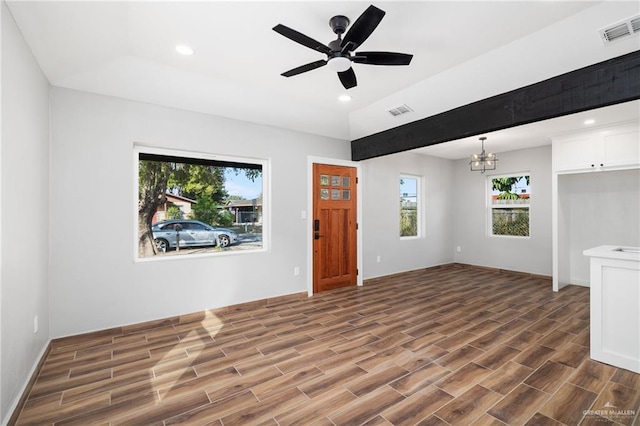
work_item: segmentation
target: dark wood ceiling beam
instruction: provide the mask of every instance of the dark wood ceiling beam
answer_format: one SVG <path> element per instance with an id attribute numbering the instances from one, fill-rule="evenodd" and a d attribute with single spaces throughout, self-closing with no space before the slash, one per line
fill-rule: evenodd
<path id="1" fill-rule="evenodd" d="M 640 50 L 567 73 L 527 86 L 391 129 L 351 141 L 352 160 L 358 161 L 473 136 L 588 110 L 625 102 L 640 99 Z"/>

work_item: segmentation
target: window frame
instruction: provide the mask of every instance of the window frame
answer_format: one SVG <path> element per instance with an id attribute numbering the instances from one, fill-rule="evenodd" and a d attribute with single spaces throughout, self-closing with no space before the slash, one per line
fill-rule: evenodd
<path id="1" fill-rule="evenodd" d="M 487 195 L 485 197 L 487 205 L 487 234 L 489 237 L 504 238 L 529 239 L 531 238 L 532 231 L 531 226 L 531 198 L 532 190 L 531 179 L 532 175 L 530 171 L 526 171 L 522 172 L 506 173 L 491 175 L 487 175 L 486 188 Z M 529 176 L 529 183 L 528 187 L 529 191 L 528 203 L 516 204 L 505 204 L 501 205 L 497 204 L 493 204 L 493 187 L 492 183 L 493 179 L 516 177 L 520 176 Z M 528 218 L 528 235 L 513 235 L 493 234 L 493 209 L 513 209 L 515 208 L 523 208 L 527 209 L 529 213 Z"/>
<path id="2" fill-rule="evenodd" d="M 422 182 L 423 176 L 405 173 L 401 173 L 397 181 L 400 189 L 400 182 L 404 179 L 412 179 L 416 181 L 416 235 L 407 235 L 405 236 L 401 235 L 402 229 L 401 223 L 402 217 L 402 208 L 401 206 L 398 212 L 398 233 L 400 240 L 404 240 L 419 239 L 423 237 L 423 230 L 422 221 L 423 211 L 421 191 L 422 191 Z M 401 199 L 403 193 L 399 192 Z"/>
<path id="3" fill-rule="evenodd" d="M 157 147 L 138 143 L 133 143 L 133 201 L 132 205 L 133 217 L 133 228 L 132 237 L 134 262 L 144 262 L 167 261 L 235 255 L 247 255 L 270 251 L 271 229 L 270 173 L 271 159 L 263 158 L 217 154 L 207 152 Z M 192 253 L 185 255 L 140 257 L 138 251 L 138 203 L 139 181 L 139 160 L 140 154 L 146 154 L 171 157 L 180 157 L 188 159 L 214 161 L 232 164 L 253 164 L 261 166 L 262 178 L 262 246 L 254 249 L 238 250 L 226 250 L 203 253 Z"/>

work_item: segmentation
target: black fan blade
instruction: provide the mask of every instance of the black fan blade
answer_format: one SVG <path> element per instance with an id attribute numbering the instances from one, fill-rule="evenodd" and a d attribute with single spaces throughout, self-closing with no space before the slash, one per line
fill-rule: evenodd
<path id="1" fill-rule="evenodd" d="M 297 75 L 323 66 L 327 64 L 327 60 L 319 60 L 314 62 L 303 65 L 280 74 L 285 77 L 289 77 Z"/>
<path id="2" fill-rule="evenodd" d="M 409 65 L 414 55 L 394 52 L 357 52 L 353 58 L 352 56 L 352 61 L 358 63 L 374 65 Z"/>
<path id="3" fill-rule="evenodd" d="M 376 28 L 386 13 L 371 4 L 358 18 L 353 24 L 344 36 L 341 46 L 346 46 L 347 43 L 352 43 L 352 48 L 349 50 L 353 50 L 359 47 L 372 33 Z"/>
<path id="4" fill-rule="evenodd" d="M 301 33 L 283 25 L 279 24 L 272 28 L 273 30 L 297 43 L 322 53 L 328 54 L 331 50 L 329 47 Z"/>
<path id="5" fill-rule="evenodd" d="M 349 89 L 356 86 L 357 82 L 355 73 L 352 68 L 349 68 L 349 69 L 343 72 L 338 72 L 338 76 L 345 89 Z"/>

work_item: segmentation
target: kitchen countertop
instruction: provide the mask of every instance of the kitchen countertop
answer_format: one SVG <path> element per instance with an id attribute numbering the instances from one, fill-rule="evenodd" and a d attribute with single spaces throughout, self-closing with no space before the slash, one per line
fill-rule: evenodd
<path id="1" fill-rule="evenodd" d="M 640 247 L 634 247 L 610 245 L 604 245 L 592 248 L 583 251 L 584 256 L 615 259 L 636 261 L 640 262 Z"/>

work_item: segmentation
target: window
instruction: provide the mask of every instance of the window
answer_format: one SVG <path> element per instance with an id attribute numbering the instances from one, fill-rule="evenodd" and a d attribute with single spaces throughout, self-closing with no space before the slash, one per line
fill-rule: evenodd
<path id="1" fill-rule="evenodd" d="M 421 212 L 420 212 L 418 196 L 419 192 L 419 176 L 400 176 L 400 237 L 418 237 L 420 234 L 420 220 Z"/>
<path id="2" fill-rule="evenodd" d="M 265 215 L 264 180 L 268 161 L 235 157 L 226 157 L 139 147 L 135 149 L 137 174 L 137 258 L 161 258 L 200 254 L 215 254 L 232 251 L 262 250 L 264 245 L 263 228 L 266 219 Z"/>
<path id="3" fill-rule="evenodd" d="M 501 236 L 530 237 L 530 199 L 531 195 L 530 186 L 530 176 L 527 174 L 515 174 L 513 175 L 494 177 L 489 177 L 489 190 L 490 198 L 489 202 L 490 210 L 490 235 Z"/>

